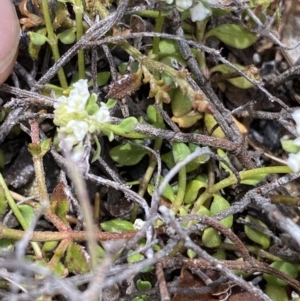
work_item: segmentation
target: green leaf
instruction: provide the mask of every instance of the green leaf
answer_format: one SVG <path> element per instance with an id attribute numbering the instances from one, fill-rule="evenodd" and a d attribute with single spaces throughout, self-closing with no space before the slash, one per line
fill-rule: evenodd
<path id="1" fill-rule="evenodd" d="M 0 184 L 0 217 L 2 217 L 5 212 L 7 208 L 7 203 L 4 190 L 2 186 Z"/>
<path id="2" fill-rule="evenodd" d="M 285 288 L 280 286 L 274 285 L 268 283 L 265 288 L 265 293 L 274 301 L 289 301 L 289 299 Z"/>
<path id="3" fill-rule="evenodd" d="M 86 104 L 85 109 L 89 115 L 92 115 L 96 113 L 99 109 L 99 107 L 97 103 L 97 95 L 94 93 L 92 93 L 88 100 Z"/>
<path id="4" fill-rule="evenodd" d="M 40 156 L 42 157 L 50 150 L 51 144 L 51 138 L 47 138 L 49 139 L 45 139 L 40 142 L 41 152 L 40 151 Z"/>
<path id="5" fill-rule="evenodd" d="M 143 255 L 139 253 L 135 253 L 135 252 L 131 250 L 132 251 L 129 251 L 127 258 L 127 262 L 130 263 L 135 263 L 143 260 L 144 258 L 144 256 Z"/>
<path id="6" fill-rule="evenodd" d="M 287 152 L 290 153 L 298 153 L 300 150 L 300 146 L 298 146 L 294 144 L 294 140 L 281 140 L 281 144 L 283 149 Z"/>
<path id="7" fill-rule="evenodd" d="M 268 248 L 270 244 L 270 237 L 263 233 L 255 229 L 254 229 L 247 225 L 244 225 L 244 229 L 245 233 L 249 239 L 258 244 L 262 246 L 264 250 L 265 249 Z M 264 223 L 257 219 L 249 215 L 247 215 L 245 219 L 248 222 L 254 223 L 259 225 L 267 229 L 267 227 Z"/>
<path id="8" fill-rule="evenodd" d="M 172 188 L 170 184 L 167 184 L 163 192 L 162 191 L 162 196 L 167 199 L 171 201 L 172 203 L 175 199 L 175 196 Z M 148 184 L 147 190 L 150 195 L 152 196 L 155 186 L 151 184 Z M 160 177 L 160 184 L 163 180 L 163 177 Z"/>
<path id="9" fill-rule="evenodd" d="M 207 184 L 198 180 L 192 180 L 187 183 L 184 199 L 184 203 L 187 204 L 193 204 L 197 198 L 199 191 L 202 188 L 206 188 L 207 186 Z"/>
<path id="10" fill-rule="evenodd" d="M 189 148 L 185 143 L 177 142 L 173 142 L 172 145 L 172 153 L 174 158 L 174 162 L 177 163 L 181 162 L 182 161 L 191 153 Z"/>
<path id="11" fill-rule="evenodd" d="M 248 89 L 253 87 L 253 84 L 250 82 L 245 78 L 241 76 L 237 76 L 237 77 L 225 79 L 235 86 L 242 89 Z M 219 72 L 223 74 L 228 74 L 237 72 L 233 69 L 233 68 L 225 64 L 220 64 L 210 69 L 211 74 L 212 73 L 215 72 Z M 246 69 L 246 67 L 239 65 L 236 64 L 236 65 L 239 69 L 244 70 Z"/>
<path id="12" fill-rule="evenodd" d="M 91 161 L 92 163 L 99 159 L 101 152 L 101 146 L 100 144 L 97 136 L 94 136 L 94 140 L 96 145 L 96 150 Z"/>
<path id="13" fill-rule="evenodd" d="M 230 162 L 228 157 L 226 153 L 227 152 L 225 152 L 221 149 L 217 149 L 217 154 L 228 162 Z M 231 174 L 232 172 L 232 170 L 227 166 L 229 165 L 222 163 L 224 162 L 220 162 L 220 164 L 223 169 Z"/>
<path id="14" fill-rule="evenodd" d="M 107 124 L 101 124 L 99 125 L 99 129 L 103 131 L 105 134 L 110 131 L 115 134 L 123 137 L 137 139 L 141 139 L 146 138 L 149 136 L 135 132 L 134 133 L 135 128 L 138 123 L 137 119 L 133 117 L 130 117 L 125 119 L 118 125 L 111 124 L 105 123 Z"/>
<path id="15" fill-rule="evenodd" d="M 119 145 L 111 149 L 109 152 L 110 157 L 116 162 L 125 166 L 130 166 L 135 165 L 140 162 L 145 155 L 150 153 L 148 151 L 142 148 L 131 144 L 127 143 L 123 145 Z"/>
<path id="16" fill-rule="evenodd" d="M 59 218 L 63 223 L 68 224 L 68 222 L 66 216 L 69 211 L 69 201 L 67 199 L 63 198 L 59 200 L 58 199 L 57 205 L 55 211 L 55 212 Z"/>
<path id="17" fill-rule="evenodd" d="M 209 155 L 202 155 L 200 156 L 199 156 L 187 164 L 186 167 L 187 172 L 190 172 L 195 170 L 201 165 L 205 163 L 210 159 Z M 197 147 L 198 148 L 200 147 L 194 144 L 189 144 L 189 146 L 191 153 L 195 151 Z M 205 150 L 210 151 L 209 147 L 202 147 L 201 149 Z"/>
<path id="18" fill-rule="evenodd" d="M 45 44 L 48 40 L 48 38 L 43 34 L 38 33 L 34 32 L 29 32 L 27 33 L 30 39 L 30 40 L 33 44 L 37 46 L 41 46 Z"/>
<path id="19" fill-rule="evenodd" d="M 209 133 L 211 133 L 211 136 L 219 138 L 226 138 L 226 136 L 222 129 L 218 126 L 217 127 L 217 122 L 213 116 L 212 114 L 206 113 L 205 114 L 204 119 L 204 123 L 206 128 Z"/>
<path id="20" fill-rule="evenodd" d="M 42 251 L 45 252 L 50 252 L 54 250 L 56 248 L 59 243 L 58 241 L 47 241 L 43 244 Z"/>
<path id="21" fill-rule="evenodd" d="M 217 194 L 213 194 L 214 198 L 210 208 L 211 216 L 213 216 L 217 214 L 222 212 L 227 209 L 230 208 L 230 204 L 226 199 L 221 196 Z M 220 220 L 220 223 L 226 227 L 229 228 L 231 228 L 233 224 L 233 215 L 230 215 L 224 219 Z"/>
<path id="22" fill-rule="evenodd" d="M 30 225 L 34 218 L 35 214 L 33 207 L 30 206 L 25 204 L 20 204 L 22 205 L 18 205 L 18 207 L 22 214 L 28 225 Z"/>
<path id="23" fill-rule="evenodd" d="M 197 254 L 194 250 L 190 249 L 187 250 L 187 255 L 190 259 L 194 259 L 197 255 Z"/>
<path id="24" fill-rule="evenodd" d="M 202 243 L 208 248 L 216 248 L 220 246 L 221 244 L 221 238 L 217 230 L 211 227 L 207 227 L 203 232 L 202 237 Z"/>
<path id="25" fill-rule="evenodd" d="M 139 291 L 143 291 L 151 289 L 152 287 L 151 283 L 148 281 L 143 281 L 140 279 L 138 279 L 136 283 L 137 287 Z"/>
<path id="26" fill-rule="evenodd" d="M 171 104 L 172 112 L 175 117 L 179 117 L 185 115 L 190 112 L 191 112 L 192 108 L 192 103 L 188 95 L 183 93 L 181 89 L 180 88 L 176 88 L 174 91 Z"/>
<path id="27" fill-rule="evenodd" d="M 298 271 L 296 266 L 295 265 L 288 262 L 280 261 L 275 261 L 269 266 L 275 269 L 279 270 L 284 273 L 295 279 L 298 275 Z M 283 286 L 287 285 L 287 282 L 278 278 L 273 275 L 268 274 L 264 273 L 263 276 L 266 281 L 270 284 L 278 286 Z"/>
<path id="28" fill-rule="evenodd" d="M 162 155 L 161 156 L 161 160 L 167 165 L 168 169 L 172 169 L 175 165 L 175 163 L 173 155 L 171 151 L 166 153 Z"/>
<path id="29" fill-rule="evenodd" d="M 213 257 L 219 260 L 226 260 L 226 252 L 224 250 L 220 249 L 218 250 L 214 253 L 212 255 Z"/>
<path id="30" fill-rule="evenodd" d="M 110 72 L 108 71 L 105 71 L 97 73 L 97 82 L 98 86 L 102 86 L 106 84 L 108 81 L 110 77 Z"/>
<path id="31" fill-rule="evenodd" d="M 253 176 L 249 178 L 247 178 L 243 179 L 239 182 L 246 185 L 250 185 L 254 186 L 258 184 L 264 180 L 265 180 L 265 179 L 268 174 L 260 174 Z"/>
<path id="32" fill-rule="evenodd" d="M 0 238 L 0 251 L 13 251 L 14 249 L 14 248 L 16 241 L 11 239 L 5 238 Z"/>
<path id="33" fill-rule="evenodd" d="M 119 219 L 113 219 L 115 220 L 111 220 L 101 223 L 100 225 L 103 230 L 107 232 L 121 232 L 134 231 L 134 227 L 132 223 L 128 221 Z"/>
<path id="34" fill-rule="evenodd" d="M 70 273 L 78 274 L 82 274 L 86 273 L 90 270 L 89 257 L 83 246 L 76 244 L 72 244 L 68 246 L 67 252 L 64 264 Z"/>
<path id="35" fill-rule="evenodd" d="M 76 33 L 76 27 L 72 27 L 74 28 L 67 29 L 57 35 L 57 37 L 62 43 L 67 45 L 71 44 L 75 42 L 76 38 L 75 31 Z"/>
<path id="36" fill-rule="evenodd" d="M 165 56 L 167 56 L 180 53 L 179 48 L 176 42 L 177 41 L 175 41 L 168 39 L 161 39 L 161 41 L 159 43 L 159 51 L 160 57 Z"/>
<path id="37" fill-rule="evenodd" d="M 117 104 L 117 100 L 113 99 L 110 98 L 110 100 L 109 98 L 106 104 L 106 106 L 109 108 L 107 109 L 111 109 Z"/>
<path id="38" fill-rule="evenodd" d="M 257 36 L 246 29 L 238 25 L 226 23 L 216 27 L 212 29 L 206 33 L 205 38 L 206 39 L 211 36 L 215 36 L 216 37 L 226 44 L 232 47 L 239 49 L 244 49 L 252 45 L 256 42 L 257 38 Z"/>

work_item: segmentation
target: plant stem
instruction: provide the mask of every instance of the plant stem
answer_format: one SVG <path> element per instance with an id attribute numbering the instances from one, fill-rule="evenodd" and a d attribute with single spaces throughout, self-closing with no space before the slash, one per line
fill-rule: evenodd
<path id="1" fill-rule="evenodd" d="M 176 214 L 180 208 L 183 202 L 185 194 L 186 188 L 187 177 L 186 176 L 186 168 L 185 166 L 181 168 L 178 174 L 178 189 L 176 197 L 172 205 L 171 209 L 174 214 Z"/>
<path id="2" fill-rule="evenodd" d="M 82 22 L 83 14 L 83 9 L 82 0 L 75 0 L 75 4 L 73 8 L 75 14 L 76 24 L 76 37 L 77 41 L 79 41 L 83 35 L 83 20 Z M 78 71 L 79 79 L 84 79 L 85 77 L 85 65 L 84 54 L 84 50 L 80 50 L 78 53 Z"/>
<path id="3" fill-rule="evenodd" d="M 162 29 L 165 17 L 160 11 L 159 14 L 157 18 L 156 17 L 156 22 L 154 32 L 159 33 L 163 30 Z M 153 41 L 153 45 L 152 50 L 153 48 L 153 53 L 154 55 L 158 55 L 159 51 L 159 46 L 160 38 L 158 37 L 154 37 Z"/>
<path id="4" fill-rule="evenodd" d="M 45 23 L 48 35 L 48 41 L 51 48 L 54 60 L 57 63 L 60 58 L 60 56 L 58 47 L 57 38 L 54 32 L 50 15 L 48 0 L 42 0 L 42 5 Z M 68 86 L 65 74 L 62 68 L 58 70 L 58 77 L 62 88 L 66 89 Z"/>
<path id="5" fill-rule="evenodd" d="M 24 230 L 28 230 L 29 226 L 15 202 L 10 193 L 5 182 L 3 177 L 1 173 L 0 174 L 0 185 L 1 193 L 4 193 L 5 198 L 10 208 L 13 212 L 16 218 Z M 43 258 L 42 252 L 37 242 L 32 242 L 30 243 L 34 251 L 37 258 L 38 259 Z M 11 231 L 17 231 L 12 229 L 7 229 L 8 232 L 11 233 Z M 2 232 L 0 229 L 0 237 L 2 237 L 1 232 Z M 20 237 L 15 240 L 21 239 L 21 237 Z M 22 230 L 23 235 L 25 234 Z M 15 237 L 10 237 L 13 238 Z"/>

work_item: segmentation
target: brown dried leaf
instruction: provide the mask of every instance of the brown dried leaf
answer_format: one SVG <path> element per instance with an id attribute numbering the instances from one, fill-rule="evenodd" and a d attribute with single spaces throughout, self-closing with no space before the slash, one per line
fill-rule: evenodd
<path id="1" fill-rule="evenodd" d="M 141 85 L 142 73 L 140 67 L 139 70 L 135 73 L 131 74 L 127 74 L 117 81 L 110 86 L 110 89 L 107 95 L 108 98 L 121 99 L 132 94 L 133 93 L 138 90 Z"/>

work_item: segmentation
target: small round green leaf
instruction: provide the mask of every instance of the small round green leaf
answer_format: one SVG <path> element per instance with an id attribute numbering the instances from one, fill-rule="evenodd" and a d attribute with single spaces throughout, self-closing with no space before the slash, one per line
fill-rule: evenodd
<path id="1" fill-rule="evenodd" d="M 260 245 L 265 249 L 269 247 L 270 243 L 270 237 L 263 233 L 255 229 L 254 229 L 247 225 L 244 225 L 244 229 L 245 233 L 249 239 L 256 243 Z M 257 219 L 249 215 L 247 215 L 245 219 L 246 221 L 257 224 L 265 228 L 267 228 L 267 227 L 264 223 Z"/>
<path id="2" fill-rule="evenodd" d="M 298 275 L 298 271 L 296 266 L 288 262 L 281 261 L 278 261 L 274 262 L 269 266 L 275 269 L 279 270 L 284 273 L 288 275 L 293 278 L 296 278 Z M 287 282 L 276 277 L 272 275 L 268 274 L 264 274 L 263 276 L 266 281 L 270 284 L 278 286 L 283 286 L 287 285 Z"/>
<path id="3" fill-rule="evenodd" d="M 121 232 L 134 231 L 134 227 L 132 223 L 128 221 L 119 219 L 113 219 L 115 220 L 110 220 L 99 224 L 104 231 L 109 232 Z"/>
<path id="4" fill-rule="evenodd" d="M 70 273 L 78 274 L 82 274 L 87 273 L 90 269 L 89 260 L 89 256 L 82 245 L 72 244 L 68 246 L 67 252 L 64 264 Z"/>
<path id="5" fill-rule="evenodd" d="M 281 286 L 273 285 L 268 283 L 265 288 L 265 293 L 274 301 L 288 301 L 289 299 L 285 288 Z"/>
<path id="6" fill-rule="evenodd" d="M 172 145 L 172 152 L 175 163 L 178 163 L 182 161 L 191 153 L 189 148 L 185 143 L 177 142 L 173 142 Z"/>
<path id="7" fill-rule="evenodd" d="M 152 287 L 151 283 L 148 281 L 143 281 L 140 279 L 138 279 L 136 283 L 137 287 L 139 291 L 143 291 L 151 289 Z"/>
<path id="8" fill-rule="evenodd" d="M 211 227 L 204 229 L 202 236 L 202 243 L 208 248 L 216 248 L 220 246 L 221 244 L 221 238 L 217 230 Z"/>
<path id="9" fill-rule="evenodd" d="M 46 36 L 45 35 L 33 32 L 29 32 L 27 33 L 30 38 L 30 40 L 33 44 L 37 46 L 41 46 L 45 44 L 48 40 Z"/>
<path id="10" fill-rule="evenodd" d="M 76 29 L 74 26 L 73 28 L 67 29 L 57 35 L 57 37 L 62 43 L 67 45 L 70 44 L 74 43 L 76 39 L 76 34 L 75 36 Z"/>
<path id="11" fill-rule="evenodd" d="M 217 214 L 222 212 L 227 209 L 230 208 L 230 204 L 226 199 L 221 196 L 217 194 L 213 194 L 214 198 L 210 208 L 211 216 L 213 216 Z M 233 215 L 231 215 L 223 219 L 219 222 L 226 227 L 229 228 L 231 228 L 233 223 Z"/>
<path id="12" fill-rule="evenodd" d="M 140 162 L 145 155 L 149 153 L 148 151 L 143 148 L 127 143 L 123 145 L 119 145 L 111 149 L 109 152 L 110 157 L 116 162 L 125 166 L 131 166 L 136 164 Z"/>

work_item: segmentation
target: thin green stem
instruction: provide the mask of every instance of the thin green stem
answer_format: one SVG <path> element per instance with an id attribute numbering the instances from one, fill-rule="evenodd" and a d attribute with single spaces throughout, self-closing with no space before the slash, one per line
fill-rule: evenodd
<path id="1" fill-rule="evenodd" d="M 8 189 L 4 179 L 1 173 L 0 174 L 0 188 L 1 192 L 0 193 L 3 193 L 8 204 L 10 208 L 14 214 L 16 218 L 24 230 L 28 230 L 29 226 L 11 195 Z M 37 258 L 38 259 L 43 258 L 43 255 L 38 243 L 36 242 L 31 242 L 31 245 L 34 251 Z M 11 232 L 8 231 L 10 230 L 15 231 L 12 229 L 7 229 L 9 235 Z"/>
<path id="2" fill-rule="evenodd" d="M 54 32 L 52 24 L 52 20 L 51 20 L 49 7 L 48 0 L 42 0 L 42 6 L 44 15 L 44 19 L 48 35 L 48 41 L 51 48 L 54 60 L 56 63 L 60 59 L 60 55 L 58 47 L 57 38 Z M 60 68 L 58 72 L 58 77 L 62 88 L 66 89 L 68 86 L 65 74 L 62 68 Z"/>
<path id="3" fill-rule="evenodd" d="M 83 19 L 82 21 L 83 15 L 83 9 L 82 0 L 75 0 L 75 4 L 73 8 L 74 10 L 76 22 L 76 37 L 77 41 L 79 41 L 83 35 Z M 85 68 L 84 51 L 82 50 L 81 49 L 78 53 L 78 71 L 79 79 L 84 79 L 85 77 Z"/>
<path id="4" fill-rule="evenodd" d="M 176 214 L 180 208 L 183 203 L 184 197 L 185 195 L 187 178 L 186 173 L 186 168 L 185 166 L 181 168 L 178 174 L 178 189 L 176 197 L 172 205 L 171 209 L 174 214 Z"/>
<path id="5" fill-rule="evenodd" d="M 264 174 L 285 173 L 290 173 L 293 171 L 287 166 L 273 166 L 269 167 L 265 167 L 257 168 L 240 172 L 240 176 L 241 180 L 242 180 Z"/>
<path id="6" fill-rule="evenodd" d="M 156 22 L 154 32 L 159 33 L 163 30 L 162 29 L 165 17 L 160 11 L 159 14 L 157 18 L 156 17 Z M 159 46 L 160 38 L 158 37 L 154 37 L 153 41 L 153 45 L 152 50 L 153 48 L 153 53 L 154 55 L 158 55 L 159 53 Z"/>
<path id="7" fill-rule="evenodd" d="M 138 194 L 143 197 L 147 189 L 149 183 L 155 170 L 157 163 L 155 156 L 151 154 L 148 167 L 146 171 L 142 181 L 140 184 Z M 139 205 L 135 204 L 132 210 L 130 218 L 131 222 L 134 222 L 136 219 L 139 207 Z M 156 152 L 160 150 L 162 143 L 162 139 L 160 138 L 156 138 L 154 144 L 154 148 L 152 149 Z"/>

